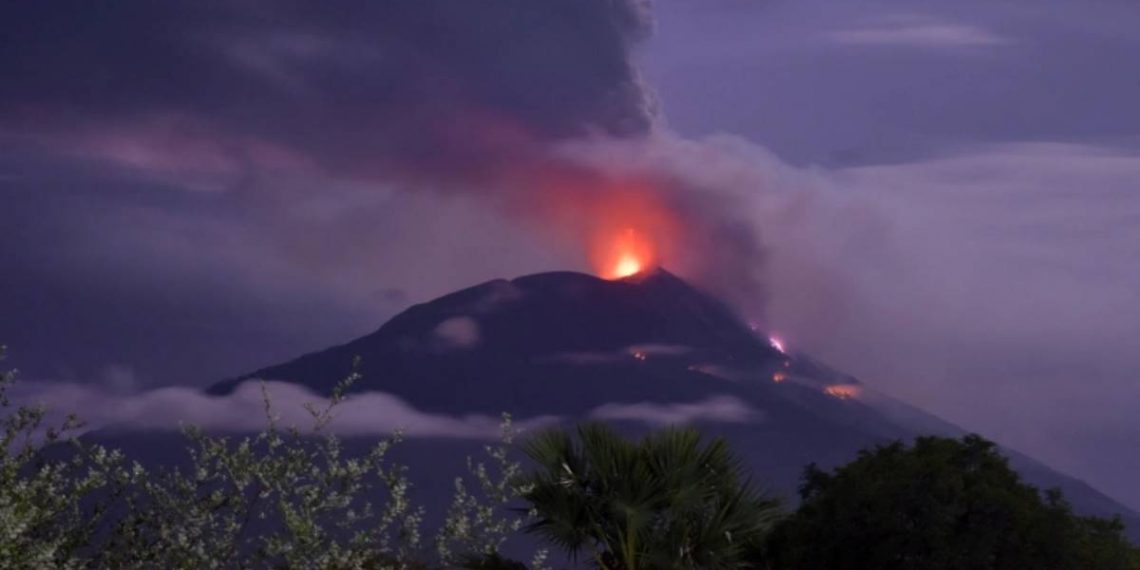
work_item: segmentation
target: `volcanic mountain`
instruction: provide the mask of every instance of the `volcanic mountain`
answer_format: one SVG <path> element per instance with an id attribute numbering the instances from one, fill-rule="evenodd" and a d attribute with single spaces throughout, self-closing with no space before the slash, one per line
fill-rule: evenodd
<path id="1" fill-rule="evenodd" d="M 715 381 L 702 366 L 720 365 L 742 370 L 769 369 L 782 365 L 785 357 L 747 327 L 726 306 L 662 269 L 620 280 L 608 281 L 580 273 L 560 272 L 487 282 L 408 309 L 390 320 L 378 330 L 357 340 L 211 386 L 212 394 L 225 394 L 249 378 L 297 382 L 318 392 L 328 393 L 337 381 L 351 371 L 354 358 L 360 356 L 362 379 L 355 389 L 389 392 L 424 411 L 452 413 L 486 412 L 494 415 L 507 410 L 519 416 L 538 414 L 580 415 L 603 403 L 688 402 L 719 392 L 744 397 L 754 389 L 736 382 Z"/>
<path id="2" fill-rule="evenodd" d="M 555 417 L 567 421 L 595 418 L 613 421 L 633 431 L 675 422 L 696 424 L 705 431 L 726 436 L 749 462 L 759 478 L 790 498 L 804 466 L 812 462 L 828 467 L 851 459 L 860 448 L 923 434 L 962 435 L 962 429 L 879 393 L 855 379 L 802 354 L 789 354 L 742 321 L 729 307 L 661 268 L 618 280 L 605 280 L 579 273 L 557 272 L 487 282 L 407 309 L 370 334 L 350 342 L 218 383 L 208 390 L 216 396 L 232 392 L 243 380 L 260 379 L 299 383 L 318 393 L 329 393 L 360 357 L 361 380 L 351 388 L 355 391 L 381 391 L 395 396 L 424 412 L 453 415 L 513 413 L 516 418 Z M 1008 448 L 1012 464 L 1034 485 L 1062 488 L 1079 511 L 1101 515 L 1122 514 L 1134 536 L 1140 529 L 1140 516 L 1076 479 L 1057 472 Z"/>

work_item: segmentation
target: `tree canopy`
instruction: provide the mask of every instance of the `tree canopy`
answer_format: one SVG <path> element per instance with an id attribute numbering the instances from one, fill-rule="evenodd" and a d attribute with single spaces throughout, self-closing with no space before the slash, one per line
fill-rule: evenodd
<path id="1" fill-rule="evenodd" d="M 781 512 L 778 501 L 760 492 L 746 477 L 740 460 L 720 437 L 704 443 L 699 432 L 692 429 L 667 429 L 650 434 L 639 441 L 627 440 L 611 428 L 600 424 L 585 424 L 574 433 L 559 429 L 533 437 L 524 448 L 537 467 L 522 488 L 538 519 L 530 528 L 554 545 L 576 556 L 584 552 L 597 567 L 608 570 L 683 568 L 722 569 L 743 567 L 748 551 L 763 540 Z"/>
<path id="2" fill-rule="evenodd" d="M 958 440 L 938 437 L 919 437 L 912 446 L 894 443 L 863 451 L 855 460 L 830 472 L 809 465 L 803 478 L 800 508 L 778 527 L 770 543 L 773 568 L 803 569 L 964 570 L 1026 568 L 1075 569 L 1115 569 L 1140 568 L 1140 558 L 1124 537 L 1121 520 L 1076 516 L 1058 490 L 1041 491 L 1023 482 L 992 443 L 974 434 Z"/>

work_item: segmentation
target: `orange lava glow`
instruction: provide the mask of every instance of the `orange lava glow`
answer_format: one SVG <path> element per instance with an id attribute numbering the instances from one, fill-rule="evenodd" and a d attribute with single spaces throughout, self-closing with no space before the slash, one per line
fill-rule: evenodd
<path id="1" fill-rule="evenodd" d="M 619 279 L 636 274 L 652 266 L 656 258 L 656 251 L 652 242 L 641 233 L 631 228 L 625 228 L 610 237 L 608 247 L 602 246 L 595 254 L 595 264 L 601 276 L 608 279 Z"/>
<path id="2" fill-rule="evenodd" d="M 786 354 L 786 349 L 783 341 L 776 337 L 772 335 L 769 339 L 771 346 L 781 353 Z"/>
<path id="3" fill-rule="evenodd" d="M 642 267 L 641 261 L 635 257 L 631 256 L 624 256 L 618 260 L 613 270 L 613 275 L 617 277 L 624 277 L 636 274 L 641 271 Z"/>
<path id="4" fill-rule="evenodd" d="M 861 392 L 860 386 L 853 384 L 837 384 L 824 387 L 824 393 L 830 396 L 843 400 L 857 398 Z"/>
<path id="5" fill-rule="evenodd" d="M 676 245 L 684 240 L 684 226 L 675 214 L 661 198 L 650 181 L 626 179 L 609 181 L 596 187 L 596 199 L 589 202 L 582 213 L 586 222 L 588 260 L 595 274 L 607 279 L 619 279 L 645 272 L 671 259 Z"/>
<path id="6" fill-rule="evenodd" d="M 678 254 L 692 246 L 692 227 L 677 211 L 658 181 L 634 176 L 610 177 L 590 175 L 570 169 L 542 170 L 537 181 L 525 177 L 520 183 L 541 187 L 543 191 L 527 194 L 530 200 L 518 205 L 522 214 L 541 223 L 541 230 L 554 233 L 572 247 L 580 248 L 591 271 L 604 279 L 620 279 L 646 272 L 667 262 L 671 269 L 684 273 L 689 259 Z"/>
<path id="7" fill-rule="evenodd" d="M 787 375 L 782 371 L 778 371 L 773 374 L 772 380 L 776 383 L 781 383 L 787 380 Z"/>

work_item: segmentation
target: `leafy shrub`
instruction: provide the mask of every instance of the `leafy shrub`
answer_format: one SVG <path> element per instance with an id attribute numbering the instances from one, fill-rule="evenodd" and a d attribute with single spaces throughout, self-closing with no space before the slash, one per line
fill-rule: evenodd
<path id="1" fill-rule="evenodd" d="M 355 373 L 339 384 L 327 406 L 310 405 L 311 431 L 277 427 L 268 393 L 264 393 L 268 427 L 256 435 L 234 438 L 187 428 L 190 467 L 149 470 L 136 462 L 128 464 L 123 455 L 74 437 L 81 424 L 71 416 L 60 427 L 46 427 L 44 408 L 13 407 L 7 392 L 15 380 L 15 372 L 0 377 L 3 436 L 0 459 L 0 568 L 117 568 L 220 569 L 224 568 L 395 569 L 454 567 L 476 561 L 506 565 L 498 552 L 509 535 L 522 528 L 525 516 L 504 508 L 519 495 L 514 483 L 522 468 L 507 454 L 516 434 L 505 415 L 502 442 L 486 447 L 490 463 L 468 460 L 468 477 L 456 477 L 454 498 L 444 523 L 431 541 L 423 536 L 424 509 L 413 504 L 408 493 L 412 486 L 407 467 L 387 460 L 388 453 L 400 440 L 400 434 L 381 439 L 363 456 L 346 456 L 339 438 L 328 430 L 336 406 L 343 401 L 345 391 L 358 377 Z M 539 551 L 532 566 L 540 568 L 546 555 Z"/>
<path id="2" fill-rule="evenodd" d="M 807 467 L 801 488 L 802 504 L 794 514 L 777 528 L 771 544 L 775 568 L 836 570 L 849 569 L 978 569 L 1044 568 L 1055 569 L 1138 569 L 1135 550 L 1125 541 L 1121 520 L 1076 516 L 1059 491 L 1041 492 L 1022 482 L 993 444 L 974 434 L 959 440 L 936 437 L 919 437 L 911 448 L 897 442 L 861 452 L 855 460 L 828 473 L 813 466 Z"/>

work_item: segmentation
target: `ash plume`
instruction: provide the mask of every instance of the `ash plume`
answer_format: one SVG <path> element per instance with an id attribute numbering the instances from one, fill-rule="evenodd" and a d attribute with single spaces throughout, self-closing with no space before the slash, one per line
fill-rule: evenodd
<path id="1" fill-rule="evenodd" d="M 128 1 L 96 6 L 77 2 L 71 9 L 26 2 L 5 25 L 5 34 L 24 48 L 0 54 L 0 64 L 15 72 L 0 88 L 0 131 L 6 139 L 90 163 L 105 165 L 156 184 L 192 191 L 227 193 L 255 233 L 272 236 L 276 249 L 319 272 L 342 268 L 363 253 L 351 241 L 379 241 L 374 220 L 382 216 L 368 194 L 372 189 L 477 199 L 507 216 L 526 231 L 585 260 L 596 236 L 631 227 L 655 240 L 661 262 L 758 314 L 762 305 L 761 247 L 753 224 L 737 215 L 737 189 L 706 183 L 695 161 L 682 161 L 687 169 L 638 159 L 634 155 L 689 152 L 662 128 L 652 92 L 643 84 L 631 56 L 653 28 L 647 3 L 641 0 L 547 0 L 375 2 L 353 0 L 316 4 L 283 0 L 274 2 L 226 3 Z M 332 221 L 297 221 L 295 211 L 337 202 L 353 204 Z M 626 164 L 606 155 L 618 145 Z M 44 32 L 53 29 L 75 30 L 66 37 Z"/>

